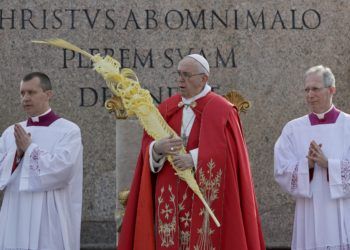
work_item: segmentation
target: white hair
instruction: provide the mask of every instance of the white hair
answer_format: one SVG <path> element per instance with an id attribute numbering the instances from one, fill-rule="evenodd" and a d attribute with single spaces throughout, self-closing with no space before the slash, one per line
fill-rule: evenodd
<path id="1" fill-rule="evenodd" d="M 321 76 L 322 76 L 324 85 L 324 87 L 335 87 L 335 78 L 330 68 L 326 67 L 323 66 L 323 65 L 320 65 L 312 67 L 311 68 L 307 70 L 305 74 L 305 78 L 311 74 L 317 74 Z"/>

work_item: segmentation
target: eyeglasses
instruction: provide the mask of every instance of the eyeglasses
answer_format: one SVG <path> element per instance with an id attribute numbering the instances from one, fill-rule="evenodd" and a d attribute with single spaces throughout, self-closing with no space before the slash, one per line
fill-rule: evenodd
<path id="1" fill-rule="evenodd" d="M 323 89 L 328 88 L 330 87 L 313 87 L 309 88 L 306 88 L 304 89 L 305 93 L 309 93 L 311 91 L 315 93 L 317 93 L 321 91 Z"/>
<path id="2" fill-rule="evenodd" d="M 206 73 L 191 74 L 190 72 L 182 71 L 177 71 L 174 73 L 177 73 L 179 77 L 183 78 L 184 79 L 188 79 L 194 76 L 201 75 L 205 74 Z"/>

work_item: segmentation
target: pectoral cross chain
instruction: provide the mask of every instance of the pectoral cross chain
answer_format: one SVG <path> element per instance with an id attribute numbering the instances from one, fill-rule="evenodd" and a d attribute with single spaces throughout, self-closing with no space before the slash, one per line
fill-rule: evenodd
<path id="1" fill-rule="evenodd" d="M 187 137 L 185 133 L 182 133 L 181 137 L 185 148 L 187 147 L 188 139 L 188 135 Z"/>

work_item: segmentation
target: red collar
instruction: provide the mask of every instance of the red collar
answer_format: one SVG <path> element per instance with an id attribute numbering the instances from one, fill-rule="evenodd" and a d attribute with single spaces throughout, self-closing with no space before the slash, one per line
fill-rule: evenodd
<path id="1" fill-rule="evenodd" d="M 27 127 L 30 126 L 42 126 L 46 127 L 50 126 L 53 122 L 60 118 L 58 115 L 57 115 L 52 111 L 47 114 L 39 117 L 39 121 L 37 122 L 32 121 L 32 119 L 30 118 L 28 118 L 27 123 Z"/>
<path id="2" fill-rule="evenodd" d="M 312 113 L 309 114 L 309 119 L 312 126 L 316 125 L 327 124 L 332 124 L 336 122 L 338 117 L 340 113 L 340 111 L 334 107 L 330 110 L 330 111 L 325 114 L 323 119 L 319 119 L 316 114 Z"/>

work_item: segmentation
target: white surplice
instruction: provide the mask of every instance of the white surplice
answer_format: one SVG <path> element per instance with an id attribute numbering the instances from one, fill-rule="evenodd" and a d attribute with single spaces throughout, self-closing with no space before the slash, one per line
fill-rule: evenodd
<path id="1" fill-rule="evenodd" d="M 282 188 L 296 199 L 296 203 L 293 232 L 292 249 L 303 250 L 345 250 L 350 249 L 350 133 L 350 115 L 341 112 L 336 122 L 332 124 L 317 125 L 311 126 L 310 121 L 308 116 L 304 116 L 287 123 L 275 145 L 275 165 L 274 174 L 276 180 Z M 310 143 L 313 139 L 318 144 L 322 144 L 321 148 L 328 159 L 328 171 L 329 177 L 327 180 L 327 170 L 321 167 L 316 164 L 312 180 L 310 180 L 307 156 Z"/>
<path id="2" fill-rule="evenodd" d="M 80 234 L 82 199 L 82 175 L 83 171 L 82 158 L 82 146 L 80 128 L 70 121 L 60 118 L 48 126 L 32 126 L 26 127 L 26 122 L 19 123 L 27 132 L 31 134 L 32 142 L 15 171 L 11 174 L 16 151 L 16 146 L 14 138 L 14 126 L 9 127 L 2 135 L 0 142 L 0 190 L 5 189 L 0 215 L 0 250 L 80 250 Z"/>

